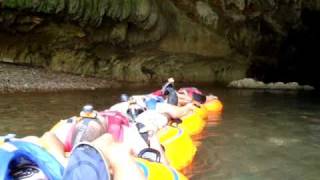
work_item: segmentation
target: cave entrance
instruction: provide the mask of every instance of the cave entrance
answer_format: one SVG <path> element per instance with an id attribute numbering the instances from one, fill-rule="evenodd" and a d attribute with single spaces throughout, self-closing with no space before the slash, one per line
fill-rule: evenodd
<path id="1" fill-rule="evenodd" d="M 315 11 L 303 8 L 301 16 L 301 25 L 290 29 L 286 37 L 282 42 L 274 59 L 270 58 L 265 60 L 254 59 L 251 67 L 248 72 L 248 76 L 267 82 L 275 82 L 277 81 L 290 82 L 294 81 L 300 84 L 308 84 L 320 89 L 320 66 L 318 65 L 320 61 L 320 26 L 319 22 L 320 16 L 320 11 Z"/>

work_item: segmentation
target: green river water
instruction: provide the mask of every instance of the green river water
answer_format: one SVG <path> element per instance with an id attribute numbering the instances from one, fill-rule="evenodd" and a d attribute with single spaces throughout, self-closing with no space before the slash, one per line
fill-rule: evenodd
<path id="1" fill-rule="evenodd" d="M 274 91 L 252 90 L 239 90 L 197 86 L 201 89 L 219 96 L 224 105 L 224 111 L 220 117 L 211 117 L 207 126 L 201 136 L 197 137 L 199 146 L 197 154 L 192 165 L 186 173 L 194 180 L 228 179 L 241 180 L 281 180 L 285 179 L 292 180 L 315 180 L 320 179 L 320 95 L 313 92 Z M 62 92 L 52 93 L 25 93 L 0 95 L 0 134 L 15 133 L 20 137 L 28 135 L 40 135 L 51 127 L 60 119 L 64 119 L 78 114 L 83 104 L 91 103 L 99 110 L 105 109 L 118 101 L 120 93 L 137 94 L 156 90 L 152 87 L 127 88 L 108 90 Z"/>

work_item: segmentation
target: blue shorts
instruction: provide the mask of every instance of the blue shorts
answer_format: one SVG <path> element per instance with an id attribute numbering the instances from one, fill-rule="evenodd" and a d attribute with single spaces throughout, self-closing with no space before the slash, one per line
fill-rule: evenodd
<path id="1" fill-rule="evenodd" d="M 87 143 L 80 143 L 73 149 L 63 176 L 63 180 L 80 180 L 85 179 L 92 180 L 96 179 L 109 180 L 111 179 L 108 167 L 108 163 L 105 159 L 103 155 L 98 149 L 94 148 L 91 144 Z"/>

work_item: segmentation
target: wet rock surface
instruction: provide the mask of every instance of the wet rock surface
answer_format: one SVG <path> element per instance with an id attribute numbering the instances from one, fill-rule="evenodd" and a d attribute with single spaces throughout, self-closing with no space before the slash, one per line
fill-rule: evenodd
<path id="1" fill-rule="evenodd" d="M 267 89 L 286 90 L 314 90 L 315 88 L 309 85 L 299 85 L 299 83 L 295 82 L 291 82 L 285 83 L 281 82 L 269 83 L 265 83 L 261 81 L 258 81 L 254 79 L 250 78 L 244 78 L 244 79 L 233 81 L 229 83 L 228 87 L 237 88 L 242 88 L 261 89 Z"/>

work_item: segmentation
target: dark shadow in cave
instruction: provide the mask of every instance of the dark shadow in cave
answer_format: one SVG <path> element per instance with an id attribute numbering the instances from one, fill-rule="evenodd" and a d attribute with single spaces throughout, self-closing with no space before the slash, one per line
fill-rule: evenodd
<path id="1" fill-rule="evenodd" d="M 291 30 L 288 34 L 288 38 L 284 42 L 282 46 L 279 61 L 278 71 L 280 80 L 288 82 L 289 81 L 296 81 L 302 84 L 309 84 L 315 86 L 318 90 L 320 87 L 320 77 L 318 73 L 320 69 L 318 61 L 320 61 L 320 26 L 319 22 L 320 16 L 320 11 L 313 11 L 306 9 L 302 11 L 301 19 L 302 17 L 302 24 L 301 28 Z"/>
<path id="2" fill-rule="evenodd" d="M 271 42 L 262 43 L 262 51 L 268 52 L 263 54 L 259 52 L 262 56 L 252 59 L 253 64 L 251 66 L 248 72 L 248 76 L 267 82 L 275 82 L 277 81 L 290 82 L 294 81 L 304 85 L 307 84 L 314 86 L 318 89 L 320 89 L 320 75 L 317 73 L 320 72 L 320 67 L 318 61 L 320 62 L 320 25 L 319 21 L 320 17 L 320 11 L 313 11 L 305 8 L 301 13 L 302 23 L 299 27 L 292 27 L 285 39 L 282 40 L 282 44 L 278 44 L 276 41 L 277 36 L 271 32 L 267 31 L 269 27 L 262 23 L 261 29 L 264 30 L 262 33 L 264 37 L 272 35 Z"/>

